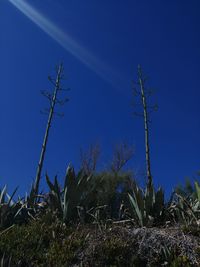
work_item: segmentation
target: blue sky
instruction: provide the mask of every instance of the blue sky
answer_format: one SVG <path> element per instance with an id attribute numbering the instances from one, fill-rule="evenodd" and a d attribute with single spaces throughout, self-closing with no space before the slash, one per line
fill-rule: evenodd
<path id="1" fill-rule="evenodd" d="M 1 80 L 0 129 L 0 186 L 7 184 L 10 191 L 19 184 L 21 192 L 27 191 L 35 175 L 47 118 L 39 112 L 48 105 L 47 100 L 40 95 L 40 90 L 53 89 L 47 78 L 49 74 L 54 74 L 54 66 L 62 60 L 65 68 L 66 80 L 63 85 L 72 89 L 66 94 L 71 100 L 60 110 L 66 114 L 63 119 L 58 118 L 53 122 L 44 167 L 52 178 L 57 173 L 61 181 L 69 161 L 78 169 L 80 162 L 80 148 L 86 149 L 90 144 L 99 143 L 102 151 L 98 169 L 107 168 L 112 157 L 112 150 L 116 143 L 124 141 L 135 146 L 135 154 L 128 167 L 133 169 L 142 181 L 140 174 L 145 168 L 143 120 L 133 116 L 131 80 L 136 79 L 137 65 L 141 64 L 145 73 L 149 78 L 149 86 L 155 88 L 156 93 L 151 99 L 159 105 L 159 111 L 153 114 L 150 132 L 152 171 L 156 185 L 161 185 L 169 192 L 177 183 L 183 182 L 185 177 L 194 175 L 200 168 L 199 152 L 200 148 L 200 108 L 199 104 L 200 92 L 200 28 L 200 1 L 173 0 L 165 1 L 151 0 L 101 0 L 56 0 L 29 0 L 0 0 L 0 74 Z M 37 14 L 33 21 L 14 5 L 23 6 L 28 4 L 30 14 Z M 44 28 L 38 26 L 42 19 Z M 50 32 L 44 30 L 46 26 Z M 41 188 L 45 187 L 42 181 Z"/>

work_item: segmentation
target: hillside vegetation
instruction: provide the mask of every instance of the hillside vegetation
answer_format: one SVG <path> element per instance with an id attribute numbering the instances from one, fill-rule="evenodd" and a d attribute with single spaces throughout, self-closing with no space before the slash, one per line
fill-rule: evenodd
<path id="1" fill-rule="evenodd" d="M 5 186 L 0 192 L 0 248 L 1 266 L 199 266 L 200 258 L 200 232 L 199 228 L 200 212 L 200 188 L 197 182 L 190 189 L 178 188 L 172 195 L 169 201 L 165 201 L 164 192 L 161 188 L 156 190 L 153 186 L 144 188 L 140 188 L 130 174 L 121 172 L 117 174 L 110 172 L 86 175 L 83 170 L 76 174 L 73 168 L 69 165 L 63 185 L 59 185 L 56 176 L 52 182 L 47 175 L 46 177 L 49 192 L 35 196 L 31 190 L 29 196 L 14 200 L 15 191 L 10 197 L 7 192 Z"/>

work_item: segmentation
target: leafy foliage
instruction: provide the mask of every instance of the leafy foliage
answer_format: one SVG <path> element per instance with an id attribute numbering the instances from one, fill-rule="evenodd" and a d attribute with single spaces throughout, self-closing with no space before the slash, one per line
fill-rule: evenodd
<path id="1" fill-rule="evenodd" d="M 121 204 L 127 202 L 127 194 L 130 190 L 131 178 L 131 174 L 129 173 L 121 173 L 116 175 L 116 174 L 108 172 L 103 172 L 101 173 L 96 175 L 93 179 L 94 187 L 93 185 L 93 189 L 91 192 L 90 196 L 94 206 L 98 207 L 99 206 L 107 206 L 106 213 L 106 217 L 103 218 L 106 219 L 117 219 L 122 218 L 124 214 L 120 214 L 120 208 Z"/>

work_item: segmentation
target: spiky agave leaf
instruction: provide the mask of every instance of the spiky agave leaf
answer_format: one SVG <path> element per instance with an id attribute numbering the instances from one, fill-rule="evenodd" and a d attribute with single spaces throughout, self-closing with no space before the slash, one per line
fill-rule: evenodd
<path id="1" fill-rule="evenodd" d="M 82 170 L 76 175 L 74 169 L 70 165 L 67 170 L 65 181 L 64 196 L 64 217 L 65 221 L 68 221 L 72 219 L 76 216 L 78 215 L 77 212 L 77 206 L 81 205 L 82 202 L 83 204 L 83 197 L 85 193 L 87 190 L 88 177 L 86 176 Z"/>
<path id="2" fill-rule="evenodd" d="M 144 195 L 145 211 L 147 216 L 151 214 L 153 211 L 153 209 L 155 201 L 155 191 L 152 183 L 151 185 L 146 187 Z"/>
<path id="3" fill-rule="evenodd" d="M 4 204 L 5 203 L 6 189 L 6 184 L 1 191 L 0 189 L 0 204 Z"/>
<path id="4" fill-rule="evenodd" d="M 129 200 L 131 205 L 135 212 L 137 216 L 138 221 L 140 226 L 142 227 L 144 226 L 143 224 L 143 220 L 144 218 L 140 208 L 135 197 L 134 198 L 128 193 Z"/>
<path id="5" fill-rule="evenodd" d="M 11 195 L 11 196 L 6 192 L 6 188 L 5 186 L 3 191 L 2 189 L 1 195 L 0 214 L 0 227 L 3 228 L 9 227 L 15 223 L 16 216 L 19 212 L 21 208 L 21 203 L 18 201 L 13 201 L 14 196 L 17 190 L 17 188 L 15 189 Z M 7 201 L 6 198 L 5 198 L 7 195 Z"/>
<path id="6" fill-rule="evenodd" d="M 6 257 L 5 254 L 6 253 L 4 253 L 1 259 L 0 263 L 0 267 L 11 267 L 11 261 L 12 257 L 10 256 L 11 257 Z"/>
<path id="7" fill-rule="evenodd" d="M 46 173 L 46 180 L 47 184 L 49 187 L 50 191 L 48 195 L 49 201 L 49 203 L 48 203 L 51 209 L 54 209 L 52 210 L 57 211 L 62 215 L 63 211 L 62 204 L 62 195 L 59 184 L 58 183 L 57 176 L 55 176 L 54 180 L 54 184 L 50 181 L 49 177 Z"/>
<path id="8" fill-rule="evenodd" d="M 155 200 L 153 208 L 155 216 L 162 216 L 165 206 L 164 199 L 164 192 L 162 188 L 160 187 L 155 193 Z"/>
<path id="9" fill-rule="evenodd" d="M 66 186 L 64 191 L 64 195 L 63 208 L 63 221 L 66 222 L 67 220 L 68 210 L 69 200 L 67 198 L 67 186 Z"/>
<path id="10" fill-rule="evenodd" d="M 132 186 L 132 189 L 131 194 L 128 194 L 129 200 L 131 205 L 132 211 L 133 216 L 136 216 L 136 221 L 138 221 L 140 226 L 144 226 L 145 225 L 155 223 L 160 221 L 165 209 L 164 200 L 164 193 L 161 187 L 156 192 L 155 190 L 153 186 L 154 185 L 148 186 L 146 187 L 144 191 L 136 185 L 135 181 Z"/>
<path id="11" fill-rule="evenodd" d="M 8 202 L 8 206 L 16 204 L 15 203 L 13 200 L 13 198 L 16 193 L 18 189 L 18 187 L 16 187 L 11 196 L 7 193 L 6 194 L 7 197 L 9 201 Z"/>
<path id="12" fill-rule="evenodd" d="M 176 201 L 173 210 L 172 208 L 172 212 L 176 212 L 175 213 L 178 218 L 178 222 L 179 221 L 183 223 L 188 226 L 194 223 L 194 222 L 197 223 L 198 219 L 197 214 L 195 211 L 196 205 L 194 201 L 193 200 L 189 200 L 185 197 L 176 193 L 177 200 Z"/>
<path id="13" fill-rule="evenodd" d="M 195 181 L 195 187 L 197 195 L 198 200 L 200 203 L 200 187 L 197 181 Z"/>

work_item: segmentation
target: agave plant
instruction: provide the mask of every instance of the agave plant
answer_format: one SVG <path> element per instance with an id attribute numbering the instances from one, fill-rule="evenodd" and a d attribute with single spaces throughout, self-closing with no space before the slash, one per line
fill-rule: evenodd
<path id="1" fill-rule="evenodd" d="M 185 181 L 184 185 L 180 185 L 176 186 L 174 192 L 182 196 L 187 199 L 188 198 L 195 198 L 197 197 L 193 182 L 192 182 L 188 177 Z"/>
<path id="2" fill-rule="evenodd" d="M 14 196 L 17 190 L 17 188 L 14 190 L 11 196 L 7 193 L 7 189 L 5 185 L 4 187 L 1 191 L 0 189 L 0 228 L 5 228 L 10 226 L 15 222 L 15 218 L 17 213 L 20 208 L 20 205 L 18 201 L 16 203 L 13 199 Z"/>
<path id="3" fill-rule="evenodd" d="M 4 253 L 2 257 L 0 260 L 0 267 L 11 267 L 11 261 L 12 257 L 9 257 L 7 258 Z"/>
<path id="4" fill-rule="evenodd" d="M 25 198 L 18 197 L 17 200 L 14 200 L 14 197 L 18 188 L 16 188 L 13 192 L 11 196 L 7 193 L 7 190 L 5 185 L 4 187 L 0 192 L 0 228 L 5 228 L 9 227 L 14 224 L 19 224 L 26 223 L 30 218 L 34 218 L 35 215 L 38 214 L 41 209 L 39 201 L 35 202 L 34 200 L 36 197 L 32 189 L 31 190 L 30 194 L 26 194 Z"/>
<path id="5" fill-rule="evenodd" d="M 144 190 L 136 185 L 135 181 L 134 183 L 133 181 L 132 188 L 132 192 L 128 194 L 131 209 L 131 213 L 137 224 L 142 227 L 148 225 L 156 224 L 157 223 L 161 222 L 163 218 L 165 209 L 164 198 L 164 193 L 161 187 L 156 192 L 155 190 L 153 186 L 154 185 L 148 186 Z"/>
<path id="6" fill-rule="evenodd" d="M 179 194 L 181 193 L 174 192 L 174 195 L 173 200 L 169 208 L 170 213 L 175 221 L 181 223 L 185 224 L 187 226 L 194 225 L 198 225 L 199 227 L 200 221 L 200 187 L 197 181 L 194 184 L 194 188 L 190 195 L 185 196 L 184 194 Z"/>
<path id="7" fill-rule="evenodd" d="M 46 180 L 49 187 L 50 191 L 47 198 L 48 207 L 52 210 L 57 212 L 62 218 L 64 222 L 68 222 L 76 218 L 77 218 L 78 214 L 77 209 L 81 210 L 81 207 L 86 206 L 88 201 L 89 192 L 92 188 L 89 186 L 92 176 L 86 176 L 82 170 L 76 175 L 73 167 L 70 166 L 67 168 L 66 175 L 63 189 L 61 189 L 56 176 L 53 184 L 49 178 L 46 174 Z"/>

